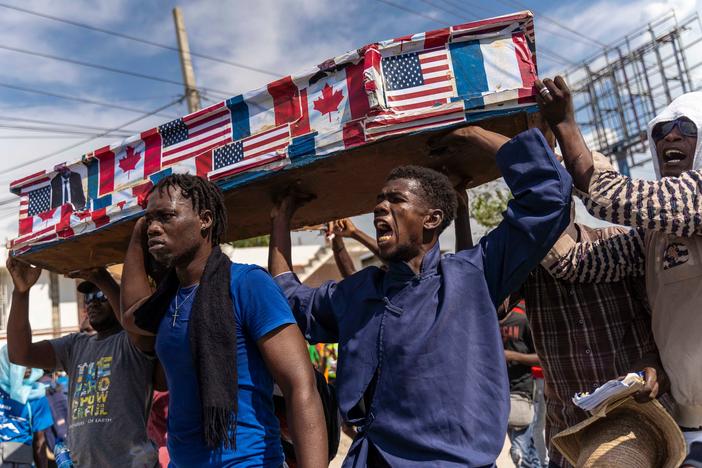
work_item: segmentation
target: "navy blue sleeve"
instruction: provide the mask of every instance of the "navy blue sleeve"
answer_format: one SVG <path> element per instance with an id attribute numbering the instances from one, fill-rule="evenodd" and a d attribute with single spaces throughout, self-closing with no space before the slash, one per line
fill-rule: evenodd
<path id="1" fill-rule="evenodd" d="M 571 176 L 559 162 L 539 130 L 531 129 L 521 133 L 502 146 L 496 156 L 496 162 L 506 183 L 514 197 L 508 204 L 503 221 L 479 241 L 483 256 L 484 273 L 492 301 L 496 306 L 521 285 L 557 240 L 569 223 L 572 186 Z"/>
<path id="2" fill-rule="evenodd" d="M 45 430 L 52 426 L 54 422 L 48 400 L 45 396 L 34 400 L 28 400 L 28 403 L 31 407 L 31 427 L 32 433 L 40 432 Z"/>
<path id="3" fill-rule="evenodd" d="M 257 342 L 267 334 L 283 325 L 295 323 L 291 310 L 280 290 L 267 272 L 259 268 L 255 268 L 243 273 L 237 280 L 232 274 L 232 283 L 238 287 L 238 296 L 239 306 L 237 310 L 239 321 L 253 339 Z"/>
<path id="4" fill-rule="evenodd" d="M 329 281 L 317 288 L 312 288 L 302 284 L 294 273 L 286 272 L 275 277 L 274 279 L 283 292 L 289 303 L 299 327 L 307 340 L 312 343 L 338 343 L 338 331 L 336 318 L 334 312 L 333 297 L 337 289 L 337 283 Z"/>

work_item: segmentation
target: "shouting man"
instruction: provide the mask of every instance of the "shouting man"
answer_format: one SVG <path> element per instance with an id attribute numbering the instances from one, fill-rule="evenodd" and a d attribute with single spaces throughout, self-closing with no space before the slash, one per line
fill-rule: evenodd
<path id="1" fill-rule="evenodd" d="M 156 335 L 156 351 L 162 363 L 169 386 L 168 448 L 173 466 L 253 466 L 280 467 L 284 463 L 278 422 L 274 413 L 272 396 L 274 379 L 285 396 L 288 420 L 300 466 L 321 467 L 327 465 L 327 440 L 324 416 L 305 342 L 280 291 L 267 273 L 259 267 L 232 263 L 220 250 L 219 244 L 224 238 L 227 220 L 222 193 L 214 184 L 195 176 L 178 174 L 163 178 L 150 193 L 145 217 L 136 223 L 125 261 L 122 295 L 123 322 L 129 330 L 144 335 Z M 168 271 L 153 295 L 144 264 L 147 254 Z"/>
<path id="2" fill-rule="evenodd" d="M 702 201 L 700 194 L 702 183 L 702 141 L 700 137 L 702 93 L 689 93 L 679 97 L 649 123 L 648 133 L 657 181 L 635 180 L 617 173 L 605 157 L 588 149 L 576 123 L 570 91 L 562 77 L 538 83 L 543 113 L 552 127 L 562 149 L 565 162 L 590 213 L 605 220 L 638 228 L 602 242 L 559 243 L 554 256 L 553 273 L 571 281 L 597 282 L 616 281 L 627 276 L 645 276 L 647 294 L 651 305 L 653 334 L 664 369 L 670 381 L 671 394 L 675 403 L 673 414 L 685 435 L 690 453 L 684 465 L 702 467 L 702 374 L 700 368 L 702 353 L 699 337 L 702 332 L 702 317 L 699 313 L 699 305 L 702 300 Z M 654 395 L 659 386 L 654 384 Z"/>
<path id="3" fill-rule="evenodd" d="M 298 204 L 294 196 L 285 197 L 273 212 L 269 268 L 288 299 L 301 329 L 311 342 L 338 342 L 337 388 L 343 418 L 360 431 L 350 450 L 344 466 L 475 466 L 492 465 L 503 447 L 509 409 L 509 390 L 495 306 L 520 285 L 568 223 L 571 182 L 538 130 L 526 131 L 510 141 L 506 137 L 474 127 L 466 127 L 443 138 L 435 151 L 455 151 L 455 142 L 476 146 L 496 155 L 496 162 L 515 198 L 509 204 L 504 221 L 473 248 L 442 257 L 437 239 L 456 214 L 456 195 L 447 177 L 432 170 L 411 165 L 392 170 L 378 195 L 374 221 L 380 257 L 388 264 L 388 272 L 371 266 L 337 283 L 329 282 L 316 289 L 303 286 L 292 272 L 290 236 L 291 219 Z"/>

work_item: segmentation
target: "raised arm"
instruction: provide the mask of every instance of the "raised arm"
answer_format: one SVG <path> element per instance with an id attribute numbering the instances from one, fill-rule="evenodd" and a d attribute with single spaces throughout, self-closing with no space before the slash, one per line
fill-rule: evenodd
<path id="1" fill-rule="evenodd" d="M 338 342 L 338 331 L 333 309 L 333 302 L 332 298 L 336 289 L 336 283 L 328 282 L 318 288 L 311 288 L 302 284 L 293 272 L 292 263 L 290 229 L 292 216 L 301 202 L 301 198 L 291 193 L 278 202 L 271 213 L 271 233 L 269 247 L 269 256 L 268 269 L 288 301 L 299 327 L 307 340 L 313 342 Z"/>
<path id="2" fill-rule="evenodd" d="M 356 270 L 351 257 L 347 250 L 342 236 L 335 234 L 331 242 L 334 259 L 338 269 L 343 278 L 350 276 L 356 272 Z M 333 228 L 329 230 L 333 232 Z"/>
<path id="3" fill-rule="evenodd" d="M 634 227 L 660 231 L 680 237 L 689 237 L 702 234 L 702 201 L 700 194 L 702 187 L 702 174 L 698 171 L 690 171 L 683 173 L 678 177 L 668 177 L 655 181 L 633 179 L 619 174 L 612 166 L 607 158 L 598 153 L 594 153 L 594 173 L 589 187 L 585 193 L 578 193 L 590 213 L 595 217 L 618 224 L 622 224 Z"/>
<path id="4" fill-rule="evenodd" d="M 468 181 L 463 181 L 456 187 L 457 201 L 458 202 L 457 207 L 456 217 L 454 221 L 455 237 L 455 251 L 457 252 L 468 249 L 473 247 L 472 233 L 470 221 L 469 200 L 466 188 Z"/>
<path id="5" fill-rule="evenodd" d="M 538 98 L 542 113 L 555 134 L 563 153 L 564 161 L 568 170 L 574 178 L 576 187 L 588 210 L 595 217 L 618 224 L 660 231 L 677 236 L 686 237 L 702 234 L 702 201 L 699 194 L 702 189 L 702 174 L 698 171 L 686 171 L 678 177 L 668 177 L 657 181 L 637 180 L 619 174 L 612 166 L 606 157 L 587 148 L 575 119 L 571 93 L 565 81 L 559 76 L 552 81 L 546 78 L 542 83 L 537 80 L 537 87 L 548 89 L 549 93 L 541 92 Z"/>
<path id="6" fill-rule="evenodd" d="M 73 279 L 78 278 L 92 283 L 98 287 L 106 297 L 118 320 L 120 319 L 119 313 L 120 307 L 120 288 L 114 279 L 104 267 L 94 268 L 72 272 L 66 276 Z"/>
<path id="7" fill-rule="evenodd" d="M 7 341 L 9 358 L 11 362 L 23 366 L 44 369 L 54 369 L 56 365 L 56 356 L 54 350 L 49 341 L 44 340 L 36 343 L 32 343 L 32 331 L 28 316 L 29 310 L 29 295 L 31 287 L 36 283 L 40 276 L 42 270 L 22 262 L 13 257 L 9 257 L 6 264 L 14 284 L 10 313 L 7 324 Z"/>
<path id="8" fill-rule="evenodd" d="M 148 299 L 152 293 L 145 265 L 146 256 L 145 249 L 145 240 L 146 220 L 142 217 L 135 224 L 125 257 L 122 278 L 120 314 L 120 321 L 125 329 L 131 334 L 151 337 L 155 335 L 136 326 L 134 313 L 142 303 Z"/>
<path id="9" fill-rule="evenodd" d="M 594 283 L 619 281 L 630 276 L 642 276 L 645 272 L 643 233 L 636 230 L 632 230 L 595 241 L 578 241 L 575 227 L 571 224 L 555 243 L 541 263 L 554 278 L 572 282 Z"/>
<path id="10" fill-rule="evenodd" d="M 539 129 L 531 129 L 500 145 L 506 138 L 495 138 L 490 132 L 478 141 L 482 148 L 496 154 L 496 163 L 514 197 L 508 204 L 502 222 L 481 240 L 484 273 L 493 302 L 496 306 L 523 283 L 530 271 L 535 268 L 558 238 L 569 222 L 572 185 L 572 179 L 559 163 Z"/>
<path id="11" fill-rule="evenodd" d="M 558 76 L 554 79 L 536 80 L 536 86 L 539 91 L 537 98 L 542 114 L 554 133 L 561 149 L 564 163 L 568 171 L 572 175 L 575 186 L 580 190 L 587 192 L 594 169 L 592 154 L 586 144 L 576 121 L 571 93 L 563 77 Z"/>

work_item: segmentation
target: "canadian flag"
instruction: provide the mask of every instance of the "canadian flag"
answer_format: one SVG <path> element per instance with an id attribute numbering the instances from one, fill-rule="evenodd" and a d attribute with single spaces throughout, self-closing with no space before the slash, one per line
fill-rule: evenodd
<path id="1" fill-rule="evenodd" d="M 21 244 L 30 241 L 35 241 L 51 235 L 70 226 L 71 217 L 73 209 L 71 204 L 65 204 L 61 206 L 38 214 L 34 216 L 30 216 L 19 220 L 19 237 L 13 241 L 13 244 Z"/>
<path id="2" fill-rule="evenodd" d="M 160 170 L 161 164 L 161 137 L 157 132 L 152 130 L 135 137 L 131 137 L 118 144 L 96 150 L 92 157 L 93 161 L 89 165 L 89 190 L 91 197 L 98 198 L 141 182 L 151 174 Z"/>

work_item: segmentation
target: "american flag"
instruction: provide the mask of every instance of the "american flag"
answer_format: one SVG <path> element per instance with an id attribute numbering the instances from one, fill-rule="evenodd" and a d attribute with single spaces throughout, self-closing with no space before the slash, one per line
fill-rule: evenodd
<path id="1" fill-rule="evenodd" d="M 163 150 L 162 155 L 162 166 L 167 166 L 192 157 L 232 141 L 231 132 L 231 119 L 229 110 L 223 102 L 181 118 L 174 120 L 159 127 L 159 133 L 161 134 Z"/>
<path id="2" fill-rule="evenodd" d="M 46 186 L 27 192 L 27 209 L 26 216 L 33 216 L 49 210 L 51 203 L 51 185 L 46 185 Z"/>
<path id="3" fill-rule="evenodd" d="M 381 62 L 386 85 L 387 106 L 391 108 L 402 111 L 421 109 L 448 102 L 450 97 L 454 96 L 452 77 L 450 70 L 448 53 L 445 47 L 427 51 L 409 53 L 383 58 Z"/>
<path id="4" fill-rule="evenodd" d="M 209 175 L 211 179 L 218 179 L 229 176 L 285 158 L 286 156 L 284 150 L 290 142 L 290 127 L 286 124 L 235 142 L 214 150 L 213 155 L 213 169 Z"/>

